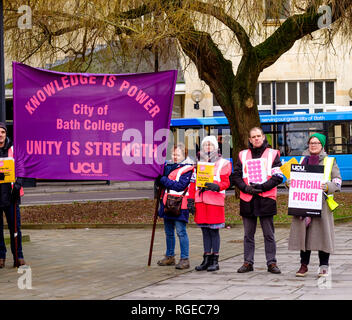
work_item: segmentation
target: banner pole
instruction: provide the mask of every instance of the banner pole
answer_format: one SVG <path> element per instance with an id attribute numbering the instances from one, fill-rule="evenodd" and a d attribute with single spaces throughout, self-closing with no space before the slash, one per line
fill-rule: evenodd
<path id="1" fill-rule="evenodd" d="M 17 229 L 17 201 L 14 201 L 14 235 L 15 253 L 15 267 L 18 267 L 18 252 Z"/>
<path id="2" fill-rule="evenodd" d="M 148 266 L 152 265 L 151 264 L 152 255 L 154 239 L 155 233 L 156 225 L 158 214 L 159 205 L 162 189 L 163 188 L 159 187 L 157 193 L 157 199 L 155 207 L 154 218 L 152 231 L 150 247 L 149 254 L 148 262 Z"/>

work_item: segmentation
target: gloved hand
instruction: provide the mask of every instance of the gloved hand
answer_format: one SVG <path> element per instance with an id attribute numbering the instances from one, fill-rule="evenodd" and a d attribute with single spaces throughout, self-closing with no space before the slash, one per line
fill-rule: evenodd
<path id="1" fill-rule="evenodd" d="M 262 193 L 264 191 L 264 187 L 263 184 L 250 183 L 251 186 L 255 189 L 261 190 Z"/>
<path id="2" fill-rule="evenodd" d="M 199 196 L 200 195 L 207 190 L 206 189 L 205 187 L 201 187 L 199 192 Z"/>
<path id="3" fill-rule="evenodd" d="M 193 199 L 187 199 L 187 208 L 191 214 L 195 214 L 195 200 Z"/>
<path id="4" fill-rule="evenodd" d="M 205 183 L 205 185 L 206 191 L 211 190 L 209 191 L 219 192 L 220 190 L 220 186 L 215 183 L 207 183 L 209 182 Z"/>
<path id="5" fill-rule="evenodd" d="M 159 187 L 161 185 L 160 182 L 160 181 L 162 177 L 162 175 L 158 175 L 158 176 L 155 180 L 155 185 Z"/>
<path id="6" fill-rule="evenodd" d="M 288 189 L 290 186 L 290 179 L 287 179 L 285 182 L 285 185 Z"/>
<path id="7" fill-rule="evenodd" d="M 258 189 L 257 189 L 250 185 L 246 185 L 244 192 L 252 195 L 261 193 L 263 191 Z"/>
<path id="8" fill-rule="evenodd" d="M 17 182 L 15 182 L 12 189 L 11 196 L 11 200 L 13 203 L 21 201 L 20 200 L 20 193 L 21 185 Z"/>
<path id="9" fill-rule="evenodd" d="M 5 175 L 2 171 L 0 174 L 0 180 L 4 180 L 5 179 Z"/>
<path id="10" fill-rule="evenodd" d="M 324 181 L 321 185 L 321 189 L 325 192 L 329 191 L 328 190 L 328 184 L 325 182 Z"/>

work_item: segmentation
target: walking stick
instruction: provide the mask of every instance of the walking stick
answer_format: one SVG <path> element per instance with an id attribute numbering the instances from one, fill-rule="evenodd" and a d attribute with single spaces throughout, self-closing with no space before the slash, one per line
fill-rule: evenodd
<path id="1" fill-rule="evenodd" d="M 18 254 L 17 247 L 18 249 L 17 234 L 17 202 L 15 199 L 14 204 L 14 234 L 15 252 L 15 267 L 18 267 Z"/>
<path id="2" fill-rule="evenodd" d="M 152 254 L 154 239 L 156 225 L 158 214 L 159 205 L 162 189 L 163 188 L 159 187 L 157 193 L 157 199 L 155 207 L 154 217 L 152 233 L 150 246 L 148 262 L 148 266 L 152 265 L 151 264 Z"/>

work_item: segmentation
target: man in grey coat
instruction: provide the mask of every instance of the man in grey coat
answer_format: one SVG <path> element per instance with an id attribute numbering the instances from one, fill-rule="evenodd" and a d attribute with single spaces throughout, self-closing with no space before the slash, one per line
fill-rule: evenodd
<path id="1" fill-rule="evenodd" d="M 321 217 L 293 217 L 290 232 L 288 247 L 289 250 L 300 250 L 301 266 L 295 275 L 298 277 L 304 277 L 308 271 L 308 266 L 310 259 L 311 251 L 318 251 L 319 259 L 319 277 L 328 275 L 329 261 L 330 253 L 334 252 L 334 220 L 333 215 L 324 197 L 323 198 Z M 303 153 L 304 158 L 302 164 L 315 165 L 324 165 L 324 159 L 327 155 L 324 149 L 326 138 L 323 134 L 316 133 L 311 135 L 308 141 L 308 149 Z M 341 190 L 342 179 L 335 159 L 334 158 L 329 181 L 322 183 L 322 190 L 328 195 Z"/>

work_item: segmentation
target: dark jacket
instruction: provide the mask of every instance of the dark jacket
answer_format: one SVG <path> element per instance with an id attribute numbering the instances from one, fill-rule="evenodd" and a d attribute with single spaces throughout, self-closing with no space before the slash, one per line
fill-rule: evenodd
<path id="1" fill-rule="evenodd" d="M 261 216 L 269 216 L 277 214 L 276 201 L 270 198 L 265 198 L 258 195 L 253 195 L 253 197 L 249 203 L 241 199 L 240 202 L 240 215 L 248 217 Z M 242 177 L 243 174 L 242 169 L 242 163 L 240 159 L 238 159 L 234 168 L 234 172 L 232 178 L 232 183 L 237 186 L 243 193 L 246 185 Z M 263 191 L 267 191 L 273 189 L 283 181 L 283 175 L 273 175 L 270 179 L 263 184 Z M 258 148 L 253 148 L 253 144 L 249 143 L 249 149 L 251 150 L 253 159 L 260 158 L 264 152 L 269 146 L 267 141 L 265 140 L 262 146 Z M 273 163 L 272 167 L 279 167 L 282 165 L 280 160 L 280 156 L 278 154 Z"/>
<path id="2" fill-rule="evenodd" d="M 164 190 L 167 189 L 173 190 L 179 192 L 183 191 L 189 186 L 193 171 L 188 171 L 180 176 L 179 181 L 174 181 L 169 179 L 168 176 L 172 171 L 184 165 L 181 164 L 177 165 L 173 164 L 174 165 L 168 165 L 165 167 L 164 174 L 161 178 L 160 181 L 161 186 Z M 181 221 L 188 223 L 189 215 L 189 209 L 182 210 L 180 215 L 176 217 L 170 216 L 165 215 L 164 210 L 164 205 L 162 199 L 160 202 L 159 213 L 158 211 L 160 217 L 165 219 L 169 219 Z M 162 196 L 164 193 L 162 191 Z"/>
<path id="3" fill-rule="evenodd" d="M 5 207 L 10 205 L 11 203 L 11 192 L 12 190 L 11 183 L 0 183 L 0 207 Z M 9 149 L 12 145 L 12 143 L 8 137 L 7 136 L 4 147 L 0 148 L 0 158 L 3 158 L 8 157 L 8 151 Z"/>

